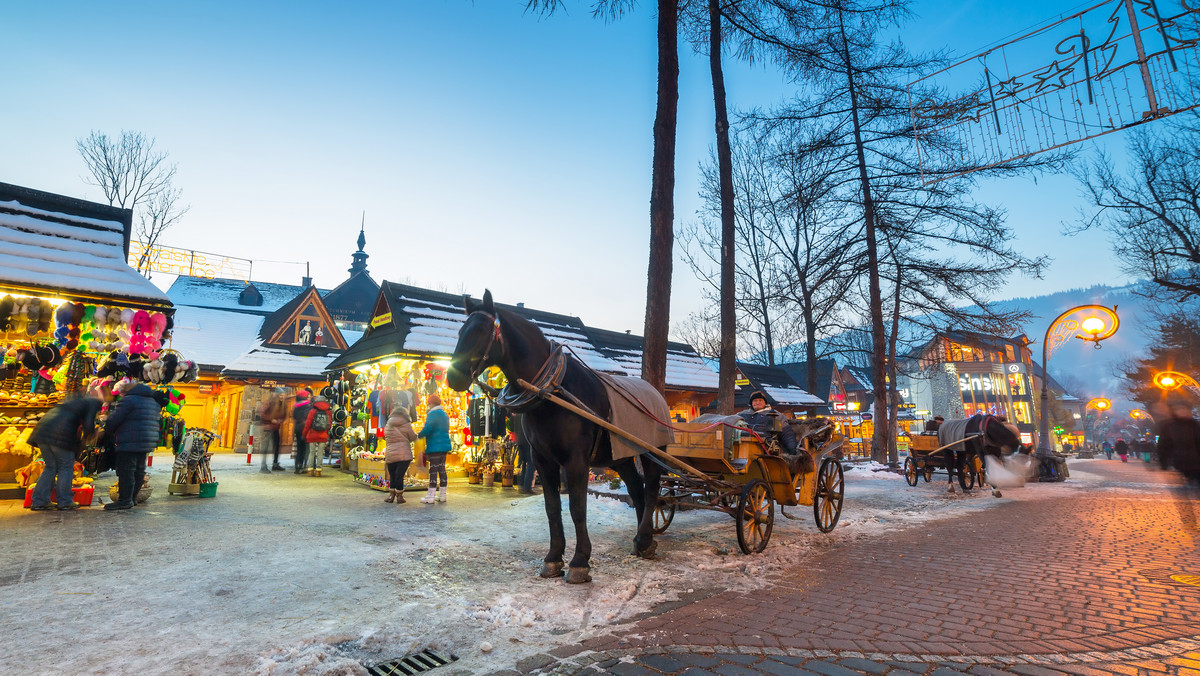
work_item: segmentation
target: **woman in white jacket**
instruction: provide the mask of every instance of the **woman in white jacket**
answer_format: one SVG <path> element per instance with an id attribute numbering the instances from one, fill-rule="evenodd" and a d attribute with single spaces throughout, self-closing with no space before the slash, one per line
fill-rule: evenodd
<path id="1" fill-rule="evenodd" d="M 385 461 L 391 488 L 386 503 L 404 503 L 403 490 L 405 473 L 413 459 L 412 444 L 418 437 L 411 424 L 407 412 L 403 407 L 397 406 L 391 411 L 384 430 L 384 437 L 386 441 Z"/>

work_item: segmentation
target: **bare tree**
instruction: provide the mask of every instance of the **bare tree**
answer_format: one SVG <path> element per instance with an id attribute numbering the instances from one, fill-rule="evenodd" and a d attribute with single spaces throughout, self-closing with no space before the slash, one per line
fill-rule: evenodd
<path id="1" fill-rule="evenodd" d="M 169 186 L 148 197 L 140 213 L 134 231 L 135 237 L 144 244 L 138 260 L 137 268 L 138 272 L 146 271 L 152 260 L 153 249 L 165 231 L 177 224 L 182 217 L 190 210 L 190 206 L 178 204 L 183 190 Z"/>
<path id="2" fill-rule="evenodd" d="M 155 149 L 155 140 L 139 132 L 121 130 L 119 139 L 113 140 L 106 134 L 93 130 L 88 136 L 76 140 L 77 148 L 90 172 L 91 180 L 84 178 L 85 182 L 101 188 L 109 204 L 132 210 L 145 199 L 170 187 L 176 171 L 176 165 L 166 163 L 168 155 Z"/>

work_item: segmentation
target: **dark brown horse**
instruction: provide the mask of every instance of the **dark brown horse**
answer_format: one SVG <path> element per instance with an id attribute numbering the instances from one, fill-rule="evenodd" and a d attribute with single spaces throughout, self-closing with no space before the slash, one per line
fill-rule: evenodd
<path id="1" fill-rule="evenodd" d="M 637 514 L 638 524 L 634 553 L 645 558 L 653 558 L 656 545 L 652 537 L 653 512 L 659 489 L 661 469 L 653 462 L 643 462 L 641 475 L 633 457 L 614 461 L 608 432 L 580 416 L 543 399 L 528 394 L 516 384 L 519 379 L 542 386 L 547 374 L 552 374 L 550 385 L 569 399 L 573 397 L 602 419 L 609 419 L 611 408 L 606 388 L 596 373 L 562 350 L 557 350 L 535 325 L 514 312 L 495 307 L 489 290 L 479 303 L 466 296 L 465 305 L 468 318 L 461 328 L 447 377 L 447 384 L 456 391 L 465 391 L 488 366 L 500 367 L 509 382 L 497 403 L 521 414 L 523 436 L 532 448 L 533 461 L 542 482 L 551 541 L 540 576 L 548 578 L 561 576 L 566 543 L 559 494 L 560 468 L 565 472 L 570 511 L 575 528 L 577 544 L 566 575 L 567 583 L 589 583 L 591 546 L 586 523 L 587 482 L 590 467 L 612 467 L 625 484 Z"/>

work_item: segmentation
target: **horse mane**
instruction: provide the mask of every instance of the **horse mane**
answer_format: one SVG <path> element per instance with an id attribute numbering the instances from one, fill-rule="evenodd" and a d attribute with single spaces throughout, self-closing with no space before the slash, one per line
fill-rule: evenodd
<path id="1" fill-rule="evenodd" d="M 499 318 L 502 328 L 506 327 L 516 332 L 521 339 L 530 341 L 533 345 L 544 347 L 548 352 L 551 348 L 550 342 L 539 328 L 529 320 L 514 312 L 498 307 L 494 309 L 495 315 Z"/>

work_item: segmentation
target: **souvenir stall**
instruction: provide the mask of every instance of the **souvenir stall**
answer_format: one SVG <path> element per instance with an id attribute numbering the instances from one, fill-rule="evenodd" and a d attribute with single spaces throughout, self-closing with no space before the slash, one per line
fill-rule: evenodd
<path id="1" fill-rule="evenodd" d="M 31 467 L 38 453 L 26 443 L 33 427 L 49 409 L 67 397 L 79 394 L 99 377 L 130 377 L 161 383 L 194 375 L 194 366 L 163 347 L 172 330 L 170 300 L 126 263 L 132 215 L 129 211 L 0 183 L 0 428 L 0 498 L 21 498 L 34 471 Z M 15 481 L 20 469 L 23 481 Z"/>

